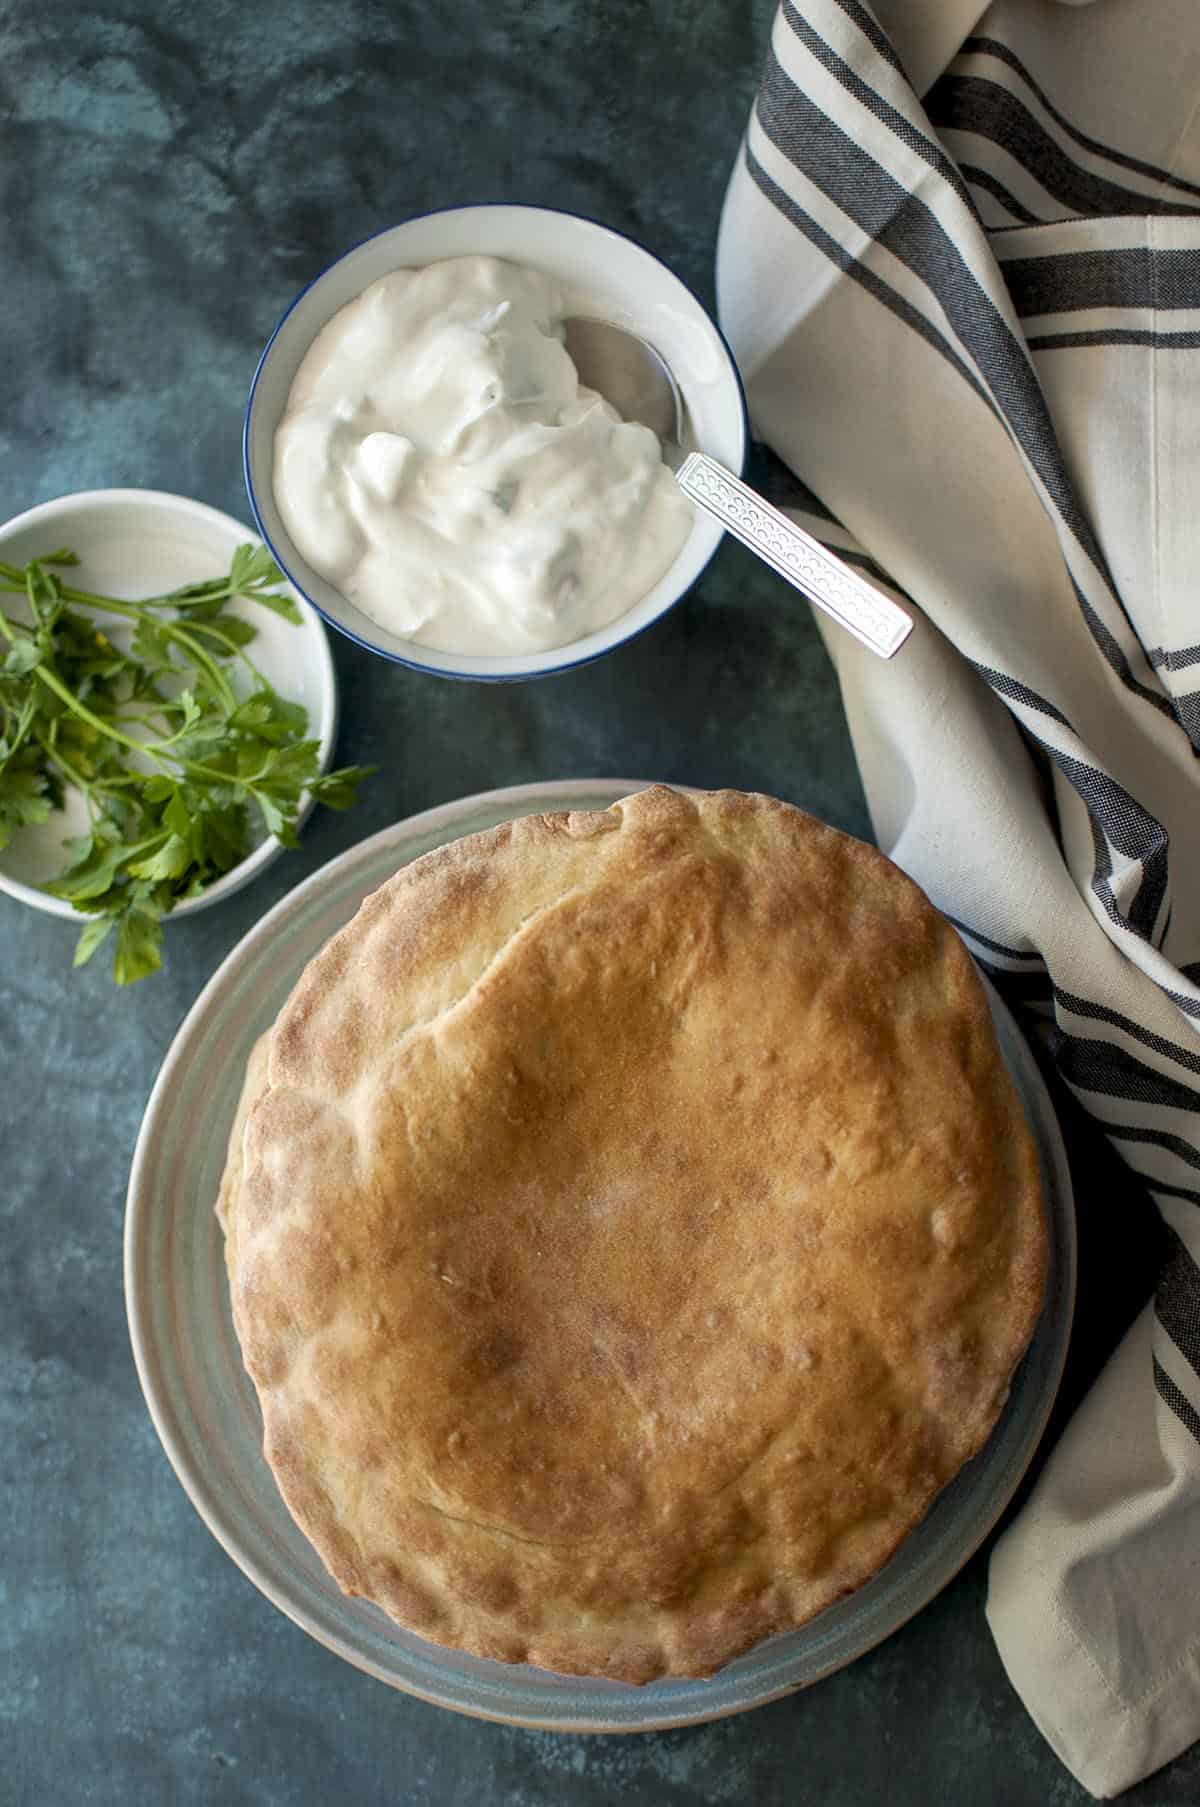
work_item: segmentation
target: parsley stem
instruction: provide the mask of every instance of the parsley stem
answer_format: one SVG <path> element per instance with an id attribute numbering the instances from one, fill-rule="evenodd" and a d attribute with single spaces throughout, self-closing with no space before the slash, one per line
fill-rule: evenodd
<path id="1" fill-rule="evenodd" d="M 210 654 L 195 640 L 193 632 L 176 622 L 154 622 L 156 629 L 190 653 L 195 661 L 209 676 L 230 713 L 237 705 L 237 699 L 225 675 Z M 83 606 L 99 608 L 136 621 L 152 618 L 147 615 L 145 605 L 99 598 L 87 599 Z M 61 585 L 61 594 L 65 600 L 77 604 L 83 601 L 82 597 Z"/>
<path id="2" fill-rule="evenodd" d="M 230 713 L 237 705 L 236 695 L 217 662 L 195 638 L 195 629 L 205 624 L 194 623 L 187 627 L 176 621 L 157 621 L 149 612 L 150 603 L 169 601 L 165 597 L 152 599 L 148 602 L 134 603 L 91 595 L 55 581 L 59 598 L 69 606 L 84 607 L 134 621 L 153 620 L 157 630 L 188 651 L 209 677 Z M 0 589 L 26 594 L 37 625 L 41 620 L 31 575 L 21 582 L 14 581 L 22 575 L 13 568 L 0 563 Z M 6 618 L 0 610 L 5 632 L 10 640 L 14 638 Z"/>
<path id="3" fill-rule="evenodd" d="M 141 599 L 137 604 L 121 604 L 112 598 L 85 591 L 64 583 L 55 575 L 54 580 L 58 597 L 68 605 L 91 608 L 99 611 L 122 610 L 128 607 L 146 610 L 164 606 L 185 608 L 190 604 L 229 600 L 234 594 L 227 578 L 213 583 L 210 595 L 207 591 L 204 596 L 181 597 L 168 593 Z M 22 569 L 0 561 L 0 591 L 26 594 L 26 577 Z M 254 595 L 252 587 L 247 593 Z"/>
<path id="4" fill-rule="evenodd" d="M 77 699 L 67 687 L 42 663 L 34 668 L 34 673 L 41 682 L 63 701 L 70 710 L 98 731 L 135 752 L 142 753 L 152 752 L 152 748 L 126 735 L 109 721 L 96 715 Z"/>
<path id="5" fill-rule="evenodd" d="M 262 768 L 247 779 L 228 771 L 224 771 L 172 754 L 164 757 L 158 750 L 158 744 L 140 741 L 126 735 L 110 721 L 96 715 L 82 703 L 42 664 L 34 668 L 34 674 L 78 716 L 100 732 L 136 753 L 148 756 L 165 765 L 173 764 L 189 774 L 209 778 L 219 783 L 248 789 L 262 774 Z"/>
<path id="6" fill-rule="evenodd" d="M 213 624 L 206 622 L 189 622 L 189 631 L 194 634 L 203 633 L 217 640 L 224 645 L 230 654 L 236 655 L 263 688 L 269 685 L 265 675 L 240 645 Z"/>
<path id="7" fill-rule="evenodd" d="M 33 618 L 35 627 L 41 629 L 43 623 L 37 595 L 37 585 L 34 565 L 26 566 L 25 577 L 25 592 Z"/>
<path id="8" fill-rule="evenodd" d="M 40 734 L 35 734 L 34 738 L 46 757 L 82 795 L 94 822 L 97 812 L 94 791 L 108 787 L 101 785 L 94 786 L 78 772 L 67 760 L 58 749 Z"/>
<path id="9" fill-rule="evenodd" d="M 0 737 L 8 742 L 8 754 L 0 760 L 0 773 L 4 770 L 10 759 L 16 755 L 27 740 L 37 711 L 34 697 L 31 693 L 26 699 L 19 713 L 11 710 L 5 705 L 0 705 L 0 712 L 5 723 L 15 719 L 16 724 L 15 732 L 10 736 L 6 729 Z"/>
<path id="10" fill-rule="evenodd" d="M 168 638 L 186 649 L 200 667 L 206 671 L 225 704 L 230 713 L 237 707 L 237 699 L 230 683 L 214 659 L 196 640 L 192 633 L 173 622 L 160 624 L 160 629 Z"/>
<path id="11" fill-rule="evenodd" d="M 119 603 L 116 599 L 82 590 L 65 583 L 54 574 L 55 593 L 65 604 L 106 612 L 132 608 L 147 611 L 173 607 L 185 614 L 190 609 L 228 603 L 240 597 L 253 601 L 264 595 L 269 599 L 275 596 L 275 581 L 254 580 L 235 588 L 228 578 L 214 581 L 200 592 L 186 593 L 175 591 L 139 599 L 136 603 Z M 26 594 L 26 582 L 23 570 L 0 561 L 0 592 Z"/>

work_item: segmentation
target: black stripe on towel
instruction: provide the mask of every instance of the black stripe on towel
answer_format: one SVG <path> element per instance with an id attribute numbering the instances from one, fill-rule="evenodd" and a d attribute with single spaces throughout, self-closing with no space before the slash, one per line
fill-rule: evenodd
<path id="1" fill-rule="evenodd" d="M 1200 1150 L 1184 1138 L 1170 1132 L 1157 1130 L 1143 1125 L 1128 1125 L 1103 1119 L 1093 1114 L 1093 1120 L 1114 1140 L 1139 1145 L 1159 1147 L 1192 1168 L 1200 1169 Z"/>
<path id="2" fill-rule="evenodd" d="M 1148 1174 L 1144 1173 L 1137 1169 L 1132 1169 L 1145 1184 L 1151 1192 L 1165 1197 L 1182 1199 L 1188 1202 L 1200 1204 L 1200 1191 L 1166 1184 Z"/>
<path id="3" fill-rule="evenodd" d="M 1042 223 L 1037 216 L 1015 197 L 995 175 L 975 165 L 963 162 L 958 165 L 962 176 L 972 190 L 981 190 L 991 196 L 1018 224 L 1027 225 Z M 994 226 L 989 231 L 998 230 Z"/>
<path id="4" fill-rule="evenodd" d="M 1176 719 L 1170 701 L 1166 695 L 1143 684 L 1134 674 L 1128 659 L 1116 638 L 1102 620 L 1076 580 L 1073 573 L 1067 571 L 1080 609 L 1088 628 L 1111 668 L 1116 672 L 1125 688 L 1164 714 Z"/>
<path id="5" fill-rule="evenodd" d="M 1193 645 L 1188 647 L 1177 649 L 1152 648 L 1147 654 L 1148 659 L 1152 665 L 1159 669 L 1163 668 L 1173 673 L 1200 663 L 1200 645 Z"/>
<path id="6" fill-rule="evenodd" d="M 1036 961 L 1044 965 L 1042 954 L 1035 948 L 1015 949 L 984 934 L 980 931 L 943 910 L 942 914 L 962 933 L 966 934 L 982 945 L 1010 960 L 1027 962 Z"/>
<path id="7" fill-rule="evenodd" d="M 1071 214 L 1087 217 L 1138 215 L 1194 215 L 1194 203 L 1166 201 L 1122 185 L 1092 171 L 1071 158 L 1017 95 L 1001 83 L 978 76 L 957 74 L 951 69 L 938 79 L 926 98 L 926 112 L 938 131 L 962 131 L 990 141 L 1026 169 L 1036 182 Z"/>
<path id="8" fill-rule="evenodd" d="M 1072 725 L 1068 719 L 1056 706 L 1010 675 L 972 660 L 971 665 L 990 687 L 1009 700 L 1044 714 L 1073 733 Z"/>
<path id="9" fill-rule="evenodd" d="M 1200 1270 L 1176 1230 L 1164 1221 L 1167 1252 L 1160 1271 L 1156 1290 L 1155 1309 L 1160 1322 L 1192 1367 L 1200 1374 Z"/>
<path id="10" fill-rule="evenodd" d="M 1128 1102 L 1167 1107 L 1192 1112 L 1200 1111 L 1200 1091 L 1156 1069 L 1150 1069 L 1126 1050 L 1112 1043 L 1072 1035 L 1055 1026 L 1050 1032 L 1050 1039 L 1060 1071 L 1066 1080 L 1079 1090 L 1122 1099 Z"/>
<path id="11" fill-rule="evenodd" d="M 1109 775 L 1045 743 L 1045 751 L 1063 773 L 1086 806 L 1094 825 L 1101 829 L 1106 841 L 1125 857 L 1140 862 L 1143 874 L 1136 893 L 1125 912 L 1118 909 L 1118 918 L 1147 941 L 1151 937 L 1167 890 L 1169 838 L 1161 824 Z"/>
<path id="12" fill-rule="evenodd" d="M 1072 756 L 1037 735 L 1038 744 L 1063 773 L 1086 806 L 1092 823 L 1096 857 L 1093 887 L 1113 921 L 1150 940 L 1167 890 L 1169 841 L 1166 831 L 1123 787 L 1102 771 Z M 1046 716 L 1074 733 L 1070 720 L 1053 704 L 1031 688 L 1008 674 L 971 660 L 972 666 L 998 694 L 1011 702 Z M 1123 911 L 1111 886 L 1112 866 L 1108 843 L 1143 868 L 1137 889 Z"/>
<path id="13" fill-rule="evenodd" d="M 1166 1372 L 1156 1356 L 1153 1363 L 1155 1383 L 1159 1395 L 1196 1439 L 1200 1442 L 1200 1416 L 1177 1385 Z"/>
<path id="14" fill-rule="evenodd" d="M 1077 129 L 1053 103 L 1013 50 L 1000 41 L 979 35 L 967 38 L 960 54 L 982 54 L 991 56 L 1003 62 L 1020 77 L 1049 116 L 1078 145 L 1120 167 L 1177 190 L 1200 197 L 1200 186 L 1189 182 L 1146 161 L 1111 147 Z"/>
<path id="15" fill-rule="evenodd" d="M 1153 1031 L 1111 1007 L 1081 996 L 1056 985 L 1054 991 L 1056 1003 L 1071 1014 L 1107 1024 L 1124 1032 L 1158 1054 L 1173 1061 L 1187 1070 L 1200 1075 L 1200 1054 Z"/>
<path id="16" fill-rule="evenodd" d="M 856 0 L 838 0 L 841 9 L 858 27 L 880 56 L 907 81 L 908 77 L 893 46 L 868 8 Z"/>
<path id="17" fill-rule="evenodd" d="M 1109 346 L 1146 346 L 1164 350 L 1194 350 L 1200 347 L 1200 332 L 1190 331 L 1161 334 L 1143 330 L 1111 328 L 1077 332 L 1052 333 L 1028 336 L 1027 343 L 1031 352 L 1054 350 L 1080 349 Z"/>
<path id="18" fill-rule="evenodd" d="M 1154 251 L 1147 247 L 1067 252 L 1053 255 L 1003 260 L 1002 274 L 1019 316 L 1025 318 L 1098 308 L 1189 309 L 1200 307 L 1200 257 L 1195 250 Z"/>

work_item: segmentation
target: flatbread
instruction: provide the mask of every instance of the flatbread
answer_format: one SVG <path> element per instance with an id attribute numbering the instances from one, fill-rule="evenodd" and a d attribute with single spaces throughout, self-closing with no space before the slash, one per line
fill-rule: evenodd
<path id="1" fill-rule="evenodd" d="M 397 872 L 308 966 L 251 1066 L 221 1191 L 235 1326 L 263 1410 L 265 1454 L 289 1509 L 339 1583 L 429 1639 L 483 1656 L 634 1682 L 708 1674 L 766 1636 L 798 1626 L 875 1574 L 993 1428 L 1043 1302 L 1046 1243 L 1039 1163 L 963 943 L 912 882 L 878 852 L 773 799 L 731 792 L 684 796 L 659 786 L 602 811 L 526 817 L 446 846 Z"/>

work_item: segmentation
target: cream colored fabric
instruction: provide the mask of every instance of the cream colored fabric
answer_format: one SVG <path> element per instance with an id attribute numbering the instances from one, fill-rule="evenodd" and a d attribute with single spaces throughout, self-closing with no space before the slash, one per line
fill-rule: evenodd
<path id="1" fill-rule="evenodd" d="M 1001 1654 L 1035 1721 L 1058 1754 L 1098 1796 L 1113 1796 L 1158 1767 L 1196 1739 L 1200 1686 L 1200 1635 L 1195 1578 L 1200 1542 L 1200 1508 L 1194 1482 L 1194 1435 L 1161 1399 L 1147 1412 L 1143 1376 L 1153 1362 L 1153 1311 L 1148 1306 L 1061 1439 L 1041 1483 L 1017 1523 L 997 1544 L 991 1563 L 988 1617 Z"/>
<path id="2" fill-rule="evenodd" d="M 798 477 L 792 510 L 807 528 L 887 574 L 914 602 L 918 628 L 889 666 L 834 629 L 827 630 L 879 842 L 953 918 L 1114 1149 L 1151 1187 L 1168 1230 L 1158 1292 L 1046 1463 L 1031 1500 L 994 1550 L 988 1618 L 1010 1678 L 1064 1763 L 1096 1796 L 1111 1796 L 1172 1758 L 1200 1734 L 1200 601 L 1200 11 L 1191 0 L 975 3 L 907 0 L 785 0 L 721 227 L 717 294 L 758 430 Z M 1151 1233 L 1130 1207 L 1130 1237 Z"/>

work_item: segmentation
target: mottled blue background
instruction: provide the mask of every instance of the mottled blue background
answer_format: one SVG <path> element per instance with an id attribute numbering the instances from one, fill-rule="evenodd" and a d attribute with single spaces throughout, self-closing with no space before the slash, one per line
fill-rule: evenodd
<path id="1" fill-rule="evenodd" d="M 540 1735 L 458 1719 L 391 1692 L 327 1653 L 277 1613 L 226 1558 L 186 1501 L 153 1435 L 131 1364 L 120 1287 L 124 1180 L 144 1101 L 175 1026 L 217 961 L 282 891 L 354 840 L 407 813 L 479 788 L 534 779 L 611 773 L 768 789 L 861 834 L 868 827 L 831 673 L 805 606 L 738 548 L 726 546 L 695 594 L 650 633 L 592 669 L 530 686 L 475 688 L 415 677 L 337 642 L 345 760 L 376 760 L 383 768 L 352 816 L 316 816 L 299 852 L 222 908 L 169 929 L 167 971 L 125 995 L 112 990 L 101 963 L 71 974 L 72 929 L 0 898 L 0 1150 L 0 1802 L 150 1804 L 503 1803 L 820 1803 L 824 1807 L 1070 1807 L 1086 1798 L 1058 1767 L 1009 1689 L 982 1620 L 983 1558 L 889 1644 L 807 1695 L 705 1729 L 621 1740 Z M 1 366 L 0 519 L 65 491 L 116 484 L 170 488 L 246 516 L 238 459 L 241 408 L 259 349 L 295 291 L 349 244 L 416 211 L 506 199 L 582 210 L 638 236 L 709 300 L 716 215 L 766 39 L 770 0 L 441 0 L 440 4 L 130 0 L 103 6 L 0 4 Z M 1085 1321 L 1069 1389 L 1076 1392 L 1136 1304 L 1145 1274 L 1117 1272 L 1106 1233 L 1111 1187 L 1086 1176 Z M 1200 1800 L 1200 1762 L 1190 1757 L 1127 1797 L 1139 1807 Z"/>

